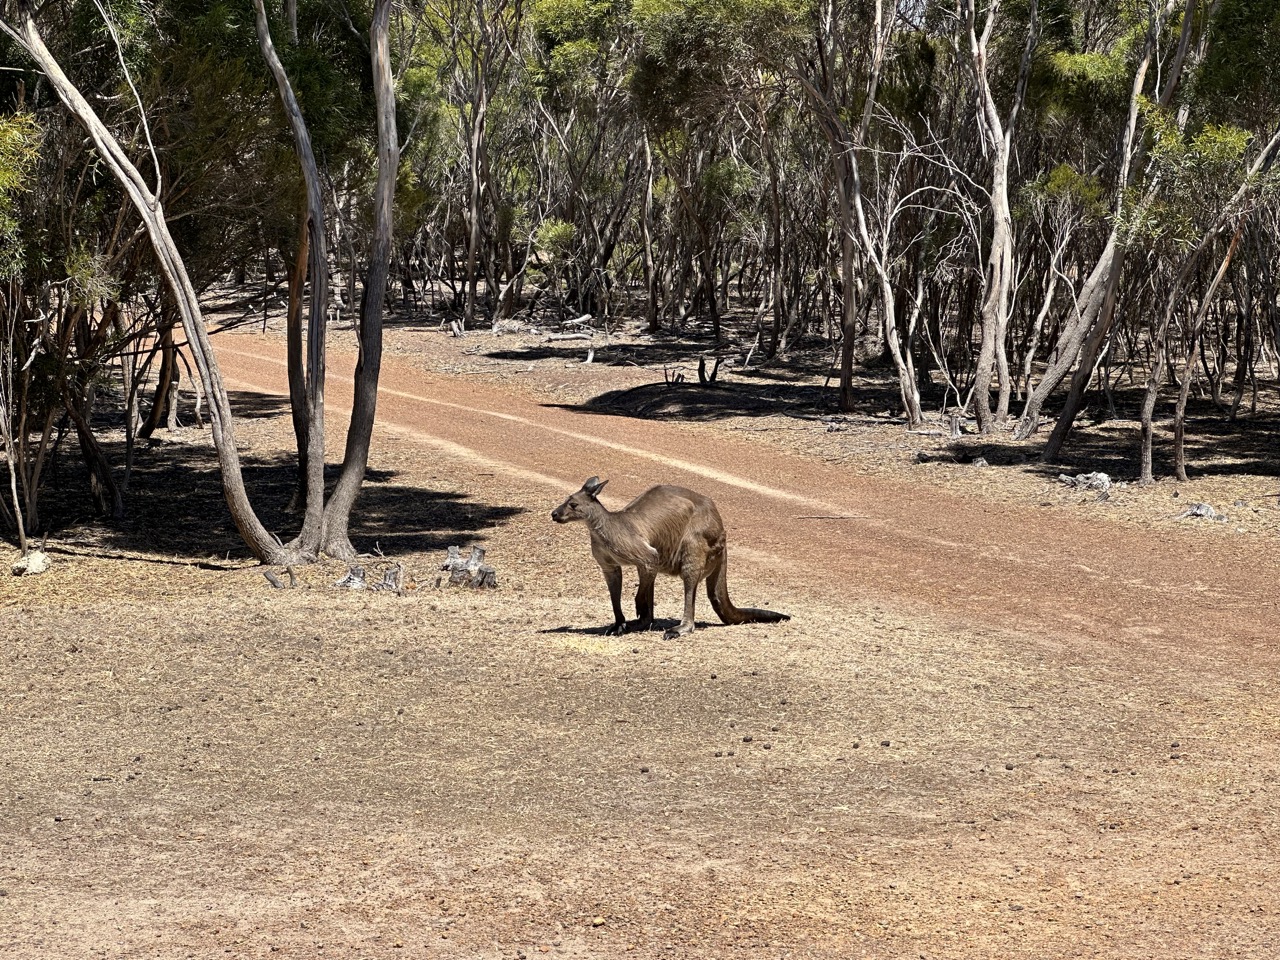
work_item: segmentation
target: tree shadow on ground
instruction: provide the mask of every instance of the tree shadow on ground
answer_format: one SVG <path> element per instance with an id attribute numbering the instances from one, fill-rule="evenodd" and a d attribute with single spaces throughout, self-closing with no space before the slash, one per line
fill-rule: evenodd
<path id="1" fill-rule="evenodd" d="M 594 366 L 639 368 L 652 372 L 656 382 L 603 392 L 585 403 L 554 405 L 566 410 L 656 420 L 709 422 L 731 417 L 780 415 L 819 420 L 839 413 L 839 371 L 832 367 L 833 353 L 825 343 L 796 343 L 787 356 L 767 360 L 745 340 L 724 339 L 718 347 L 707 332 L 691 331 L 681 335 L 659 334 L 632 341 L 604 343 L 581 340 L 517 345 L 485 351 L 487 359 L 516 363 L 560 361 L 568 365 L 581 364 L 589 348 Z M 900 394 L 892 371 L 872 361 L 854 370 L 854 410 L 867 414 L 879 414 L 894 408 Z M 754 366 L 743 366 L 751 352 Z M 702 373 L 709 379 L 716 372 L 716 379 L 703 383 Z M 717 373 L 715 366 L 717 357 L 723 362 Z"/>
<path id="2" fill-rule="evenodd" d="M 830 365 L 830 348 L 812 349 L 798 343 L 786 358 L 778 357 L 767 360 L 764 354 L 752 347 L 753 340 L 726 335 L 717 345 L 708 331 L 692 328 L 681 333 L 642 334 L 633 339 L 622 335 L 616 340 L 597 332 L 593 339 L 517 343 L 510 347 L 487 350 L 484 355 L 490 359 L 514 362 L 530 362 L 558 360 L 568 363 L 581 363 L 588 350 L 593 351 L 593 363 L 605 366 L 637 366 L 695 375 L 699 359 L 706 358 L 709 366 L 717 357 L 738 367 L 745 363 L 749 354 L 753 357 L 752 373 L 761 370 L 762 363 L 775 370 L 811 374 L 820 372 Z"/>
<path id="3" fill-rule="evenodd" d="M 1086 408 L 1055 462 L 1042 462 L 1040 457 L 1054 423 L 1051 410 L 1038 433 L 1026 441 L 1016 441 L 1008 434 L 985 436 L 970 435 L 948 443 L 943 450 L 927 458 L 968 464 L 980 457 L 993 467 L 1015 466 L 1053 478 L 1060 474 L 1106 472 L 1113 480 L 1134 481 L 1140 476 L 1141 437 L 1138 419 L 1141 392 L 1116 393 L 1116 411 L 1123 419 L 1111 419 L 1105 405 L 1092 416 Z M 1186 432 L 1186 467 L 1190 479 L 1244 475 L 1280 477 L 1280 411 L 1261 408 L 1232 422 L 1221 408 L 1207 398 L 1192 398 L 1188 405 Z M 1174 475 L 1172 423 L 1168 416 L 1174 397 L 1161 402 L 1153 447 L 1153 472 L 1157 479 Z"/>
<path id="4" fill-rule="evenodd" d="M 760 417 L 780 415 L 813 420 L 840 415 L 837 392 L 834 386 L 805 382 L 803 377 L 778 372 L 734 371 L 731 378 L 704 384 L 697 381 L 663 382 L 604 392 L 581 404 L 554 405 L 578 412 L 633 417 L 650 420 L 711 422 L 735 416 Z M 892 408 L 897 392 L 876 381 L 864 380 L 855 385 L 854 408 L 868 414 Z"/>
<path id="5" fill-rule="evenodd" d="M 219 464 L 207 430 L 188 428 L 135 448 L 130 486 L 125 496 L 125 519 L 114 523 L 90 515 L 87 473 L 75 450 L 65 450 L 41 501 L 42 515 L 52 541 L 72 542 L 108 553 L 145 554 L 196 561 L 250 559 L 250 555 L 234 525 L 223 494 Z M 399 484 L 395 471 L 370 469 L 352 514 L 350 536 L 357 549 L 365 553 L 379 549 L 389 555 L 438 551 L 454 544 L 465 546 L 484 539 L 484 532 L 523 512 L 524 508 L 477 503 L 461 495 Z M 241 453 L 245 487 L 263 525 L 286 542 L 299 531 L 302 516 L 285 512 L 296 483 L 296 461 L 293 455 Z M 287 400 L 258 394 L 233 392 L 232 403 L 238 419 L 276 416 L 288 410 Z M 125 462 L 124 442 L 119 429 L 99 434 L 103 449 L 113 466 Z M 340 467 L 330 463 L 326 468 L 326 485 L 331 489 Z"/>
<path id="6" fill-rule="evenodd" d="M 708 422 L 735 416 L 768 416 L 779 415 L 810 419 L 836 413 L 835 397 L 819 385 L 781 383 L 774 381 L 719 381 L 708 385 L 684 382 L 650 384 L 602 393 L 584 403 L 556 405 L 563 409 L 586 413 L 633 417 L 646 420 Z"/>

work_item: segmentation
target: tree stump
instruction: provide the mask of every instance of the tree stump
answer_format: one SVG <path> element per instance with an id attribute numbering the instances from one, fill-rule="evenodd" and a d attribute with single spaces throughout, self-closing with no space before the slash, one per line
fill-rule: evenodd
<path id="1" fill-rule="evenodd" d="M 447 559 L 440 569 L 449 573 L 448 585 L 453 586 L 459 585 L 477 589 L 484 588 L 497 588 L 496 571 L 492 567 L 484 563 L 485 549 L 478 547 L 472 547 L 470 556 L 463 561 L 459 546 L 449 546 Z M 441 576 L 437 578 L 436 587 L 441 586 L 445 579 Z"/>

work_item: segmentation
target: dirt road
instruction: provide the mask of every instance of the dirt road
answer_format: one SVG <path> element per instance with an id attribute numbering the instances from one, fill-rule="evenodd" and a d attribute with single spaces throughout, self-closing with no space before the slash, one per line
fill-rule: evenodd
<path id="1" fill-rule="evenodd" d="M 782 452 L 769 452 L 728 435 L 711 435 L 669 423 L 577 412 L 528 400 L 492 384 L 413 369 L 393 359 L 384 366 L 378 416 L 383 427 L 455 456 L 462 470 L 478 468 L 543 484 L 548 502 L 572 491 L 591 474 L 609 479 L 615 507 L 655 482 L 677 483 L 707 492 L 730 518 L 732 554 L 772 567 L 780 585 L 829 597 L 872 597 L 988 625 L 1037 629 L 1129 644 L 1160 639 L 1188 653 L 1207 642 L 1237 645 L 1280 638 L 1275 582 L 1280 566 L 1269 544 L 1205 542 L 1194 532 L 1169 538 L 1024 508 L 985 504 L 921 484 L 899 484 Z M 244 336 L 219 340 L 219 356 L 231 387 L 280 395 L 287 391 L 281 341 Z M 331 373 L 328 398 L 341 410 L 349 409 L 351 380 Z M 340 354 L 333 359 L 334 370 L 351 370 L 351 358 Z"/>

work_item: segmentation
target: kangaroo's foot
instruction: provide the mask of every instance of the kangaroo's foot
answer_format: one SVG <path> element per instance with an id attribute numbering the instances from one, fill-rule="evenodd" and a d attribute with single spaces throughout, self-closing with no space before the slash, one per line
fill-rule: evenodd
<path id="1" fill-rule="evenodd" d="M 663 635 L 663 640 L 675 640 L 694 631 L 694 624 L 691 622 L 683 622 L 666 630 Z"/>
<path id="2" fill-rule="evenodd" d="M 648 632 L 652 627 L 653 621 L 650 617 L 649 619 L 638 619 L 633 621 L 629 621 L 627 625 L 627 632 Z"/>
<path id="3" fill-rule="evenodd" d="M 629 631 L 628 624 L 624 621 L 620 621 L 612 624 L 606 627 L 604 632 L 606 636 L 619 636 Z"/>

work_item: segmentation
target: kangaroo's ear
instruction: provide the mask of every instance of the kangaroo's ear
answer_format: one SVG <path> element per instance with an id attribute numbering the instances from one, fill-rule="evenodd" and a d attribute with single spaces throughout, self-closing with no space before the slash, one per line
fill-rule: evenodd
<path id="1" fill-rule="evenodd" d="M 608 481 L 603 481 L 598 478 L 593 476 L 583 484 L 583 490 L 593 496 L 597 496 L 604 487 Z"/>

